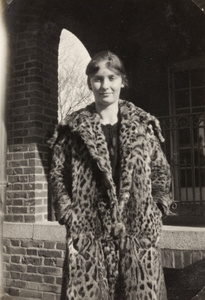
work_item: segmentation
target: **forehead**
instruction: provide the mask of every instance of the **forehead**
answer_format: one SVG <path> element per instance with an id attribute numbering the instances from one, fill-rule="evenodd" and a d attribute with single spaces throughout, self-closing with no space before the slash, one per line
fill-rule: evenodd
<path id="1" fill-rule="evenodd" d="M 110 66 L 109 67 L 109 62 L 107 61 L 101 61 L 103 62 L 99 62 L 97 66 L 98 66 L 98 70 L 97 71 L 93 76 L 104 76 L 115 75 L 120 76 L 119 71 L 118 73 L 116 69 L 115 69 Z"/>

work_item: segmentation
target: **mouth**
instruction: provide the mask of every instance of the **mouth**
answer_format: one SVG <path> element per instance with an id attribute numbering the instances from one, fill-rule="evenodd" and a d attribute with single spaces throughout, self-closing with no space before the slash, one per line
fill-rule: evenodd
<path id="1" fill-rule="evenodd" d="M 107 96 L 111 95 L 113 93 L 100 93 L 100 95 Z"/>

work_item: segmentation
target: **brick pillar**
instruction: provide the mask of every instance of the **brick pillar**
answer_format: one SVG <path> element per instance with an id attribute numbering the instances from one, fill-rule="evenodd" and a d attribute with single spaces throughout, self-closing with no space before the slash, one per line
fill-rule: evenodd
<path id="1" fill-rule="evenodd" d="M 45 20 L 42 10 L 47 8 L 43 7 L 44 0 L 39 6 L 39 2 L 21 1 L 21 8 L 17 10 L 17 1 L 11 4 L 8 13 L 8 26 L 10 38 L 10 76 L 8 90 L 8 153 L 7 160 L 8 188 L 7 192 L 5 221 L 12 222 L 33 222 L 46 220 L 48 216 L 48 170 L 49 166 L 48 161 L 49 150 L 47 142 L 52 133 L 57 120 L 57 76 L 58 50 L 59 38 L 61 29 L 56 27 L 55 24 L 50 21 Z"/>

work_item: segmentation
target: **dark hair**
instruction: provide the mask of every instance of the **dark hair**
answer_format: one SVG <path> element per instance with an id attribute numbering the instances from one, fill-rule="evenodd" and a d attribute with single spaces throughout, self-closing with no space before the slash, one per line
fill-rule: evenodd
<path id="1" fill-rule="evenodd" d="M 100 52 L 93 56 L 93 57 L 87 66 L 86 70 L 86 74 L 88 77 L 87 79 L 88 87 L 91 88 L 90 83 L 90 78 L 96 74 L 99 69 L 99 63 L 103 61 L 107 62 L 106 63 L 106 67 L 111 70 L 112 70 L 122 77 L 122 82 L 126 88 L 127 86 L 128 88 L 128 82 L 125 70 L 123 63 L 119 57 L 115 54 L 107 50 L 108 51 L 104 51 Z"/>

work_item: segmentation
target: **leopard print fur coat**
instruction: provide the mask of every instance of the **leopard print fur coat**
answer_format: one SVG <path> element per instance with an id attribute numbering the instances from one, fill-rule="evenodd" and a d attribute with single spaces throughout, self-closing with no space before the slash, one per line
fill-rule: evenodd
<path id="1" fill-rule="evenodd" d="M 163 140 L 159 123 L 157 119 L 131 103 L 124 100 L 119 100 L 119 111 L 121 116 L 120 135 L 120 191 L 117 197 L 111 169 L 108 149 L 102 129 L 99 116 L 96 112 L 94 103 L 69 116 L 59 124 L 51 142 L 53 151 L 50 175 L 50 181 L 53 191 L 55 213 L 58 221 L 66 226 L 67 232 L 67 245 L 66 256 L 63 271 L 63 279 L 61 299 L 78 300 L 166 300 L 166 291 L 158 246 L 162 225 L 162 215 L 167 214 L 171 202 L 170 191 L 170 169 L 160 144 Z M 94 166 L 98 169 L 106 190 L 106 197 L 99 192 Z"/>

